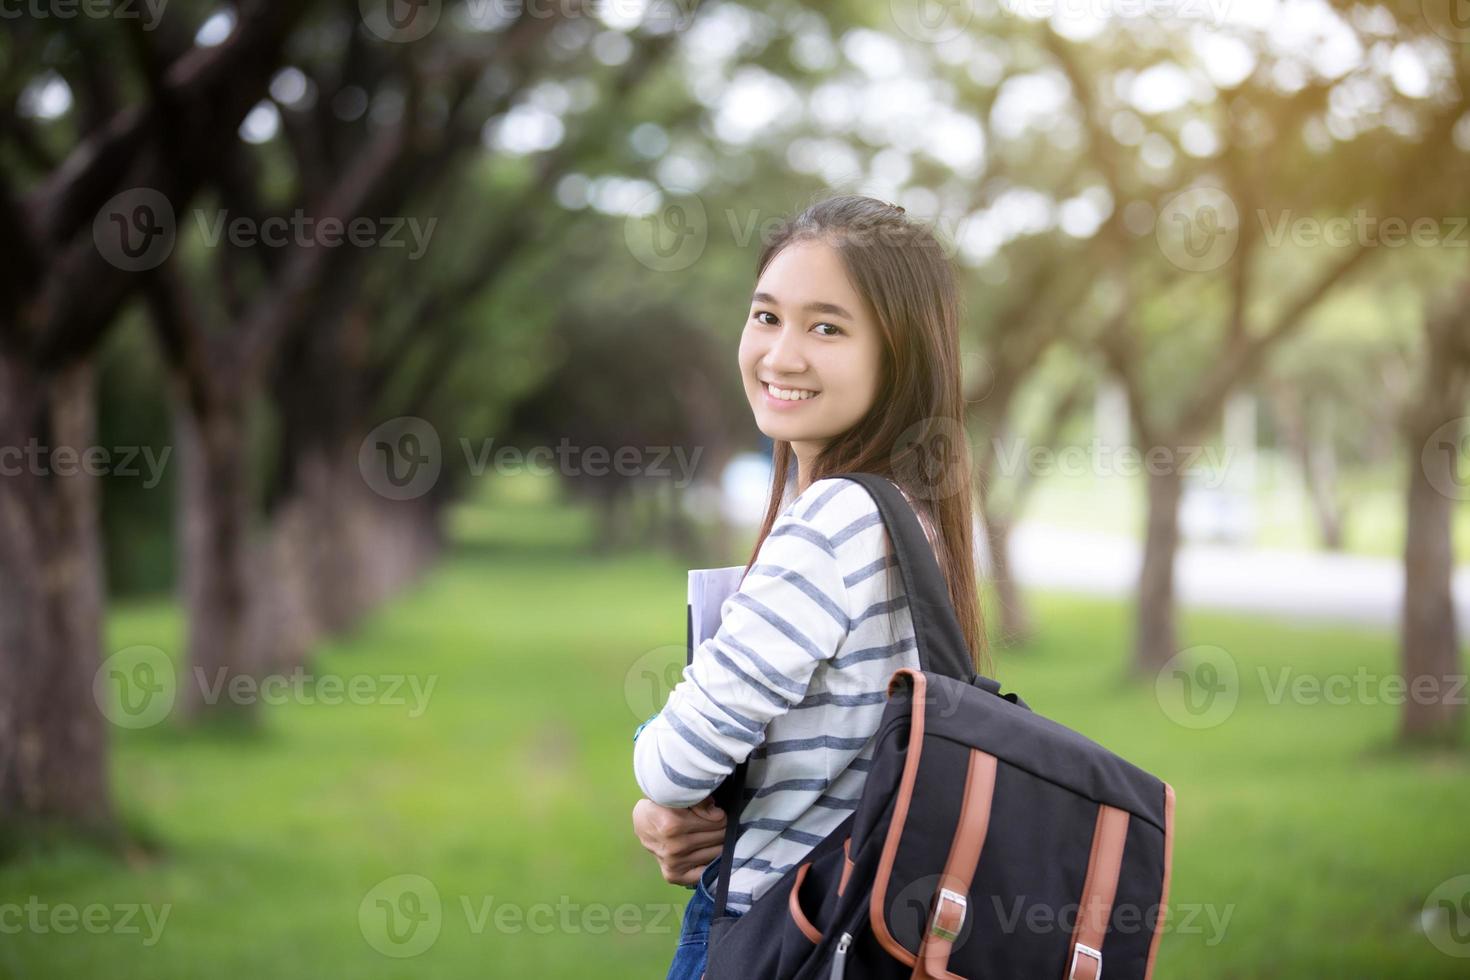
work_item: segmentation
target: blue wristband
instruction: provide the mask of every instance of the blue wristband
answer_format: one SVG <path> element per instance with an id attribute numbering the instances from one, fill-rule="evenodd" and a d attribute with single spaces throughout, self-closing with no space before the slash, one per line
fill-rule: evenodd
<path id="1" fill-rule="evenodd" d="M 656 712 L 638 726 L 634 733 L 633 738 L 634 743 L 636 743 L 638 737 L 642 730 L 662 712 Z"/>

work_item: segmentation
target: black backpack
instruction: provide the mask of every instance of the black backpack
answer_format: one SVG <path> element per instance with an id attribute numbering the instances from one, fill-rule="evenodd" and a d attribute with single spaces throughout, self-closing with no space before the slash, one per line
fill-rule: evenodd
<path id="1" fill-rule="evenodd" d="M 739 917 L 726 914 L 726 901 L 744 793 L 746 763 L 741 763 L 716 794 L 728 817 L 709 939 L 706 980 L 866 980 L 870 978 L 952 978 L 1090 980 L 1127 980 L 1150 977 L 1163 924 L 1169 886 L 1174 794 L 1170 786 L 1061 724 L 1033 713 L 1016 694 L 1001 695 L 999 682 L 976 674 L 938 564 L 913 510 L 892 481 L 873 473 L 843 474 L 864 486 L 877 502 L 898 559 L 915 629 L 921 670 L 895 670 L 877 734 L 874 759 L 857 809 Z"/>

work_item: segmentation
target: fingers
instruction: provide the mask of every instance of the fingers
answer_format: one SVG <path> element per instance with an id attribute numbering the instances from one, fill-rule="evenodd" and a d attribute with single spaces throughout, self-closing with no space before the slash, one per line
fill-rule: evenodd
<path id="1" fill-rule="evenodd" d="M 702 871 L 708 864 L 720 857 L 723 851 L 723 841 L 720 845 L 701 849 L 690 856 L 690 860 L 697 865 L 698 870 Z"/>
<path id="2" fill-rule="evenodd" d="M 666 874 L 665 877 L 669 883 L 687 886 L 692 886 L 696 885 L 699 877 L 702 872 L 702 868 L 695 868 L 672 875 Z"/>
<path id="3" fill-rule="evenodd" d="M 688 886 L 696 884 L 702 871 L 723 852 L 727 825 L 727 816 L 710 796 L 688 808 L 665 807 L 644 799 L 636 804 L 632 815 L 634 827 L 640 842 L 658 861 L 665 881 Z"/>
<path id="4" fill-rule="evenodd" d="M 726 819 L 722 813 L 714 817 L 706 817 L 698 814 L 691 808 L 665 808 L 655 813 L 650 823 L 653 831 L 660 836 L 670 839 L 686 837 L 692 834 L 722 832 L 726 825 Z"/>
<path id="5" fill-rule="evenodd" d="M 683 860 L 714 847 L 716 854 L 723 846 L 725 835 L 724 830 L 712 830 L 683 834 L 667 840 L 669 856 Z"/>
<path id="6" fill-rule="evenodd" d="M 689 809 L 691 814 L 703 820 L 723 825 L 725 821 L 724 813 L 713 800 L 711 796 Z"/>
<path id="7" fill-rule="evenodd" d="M 721 856 L 723 848 L 721 845 L 701 849 L 676 862 L 670 862 L 664 869 L 665 878 L 668 882 L 689 886 L 694 885 L 710 863 Z"/>

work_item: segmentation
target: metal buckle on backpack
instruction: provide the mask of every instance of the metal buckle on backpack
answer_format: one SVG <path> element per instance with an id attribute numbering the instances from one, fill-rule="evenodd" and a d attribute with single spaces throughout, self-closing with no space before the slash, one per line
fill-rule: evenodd
<path id="1" fill-rule="evenodd" d="M 941 888 L 935 903 L 930 925 L 931 935 L 950 942 L 957 942 L 967 911 L 967 900 L 965 896 L 947 888 Z"/>
<path id="2" fill-rule="evenodd" d="M 1101 980 L 1102 972 L 1102 957 L 1099 951 L 1081 943 L 1077 943 L 1073 947 L 1074 951 L 1068 975 L 1069 980 L 1080 980 L 1077 973 L 1078 961 L 1084 955 L 1091 957 L 1096 961 L 1096 970 L 1088 980 Z"/>

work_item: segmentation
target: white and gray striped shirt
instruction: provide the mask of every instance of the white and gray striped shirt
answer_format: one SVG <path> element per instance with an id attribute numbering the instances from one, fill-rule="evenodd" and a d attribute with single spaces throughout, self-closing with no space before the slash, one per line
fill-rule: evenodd
<path id="1" fill-rule="evenodd" d="M 872 759 L 874 738 L 885 705 L 887 682 L 897 668 L 919 666 L 915 634 L 901 580 L 876 501 L 856 481 L 835 477 L 814 482 L 781 512 L 737 592 L 723 603 L 720 630 L 697 649 L 661 712 L 640 731 L 634 745 L 634 774 L 646 797 L 662 805 L 685 808 L 705 799 L 740 762 L 749 758 L 744 807 L 728 899 L 731 909 L 743 912 L 856 808 Z M 932 546 L 936 538 L 928 517 L 919 509 Z"/>

